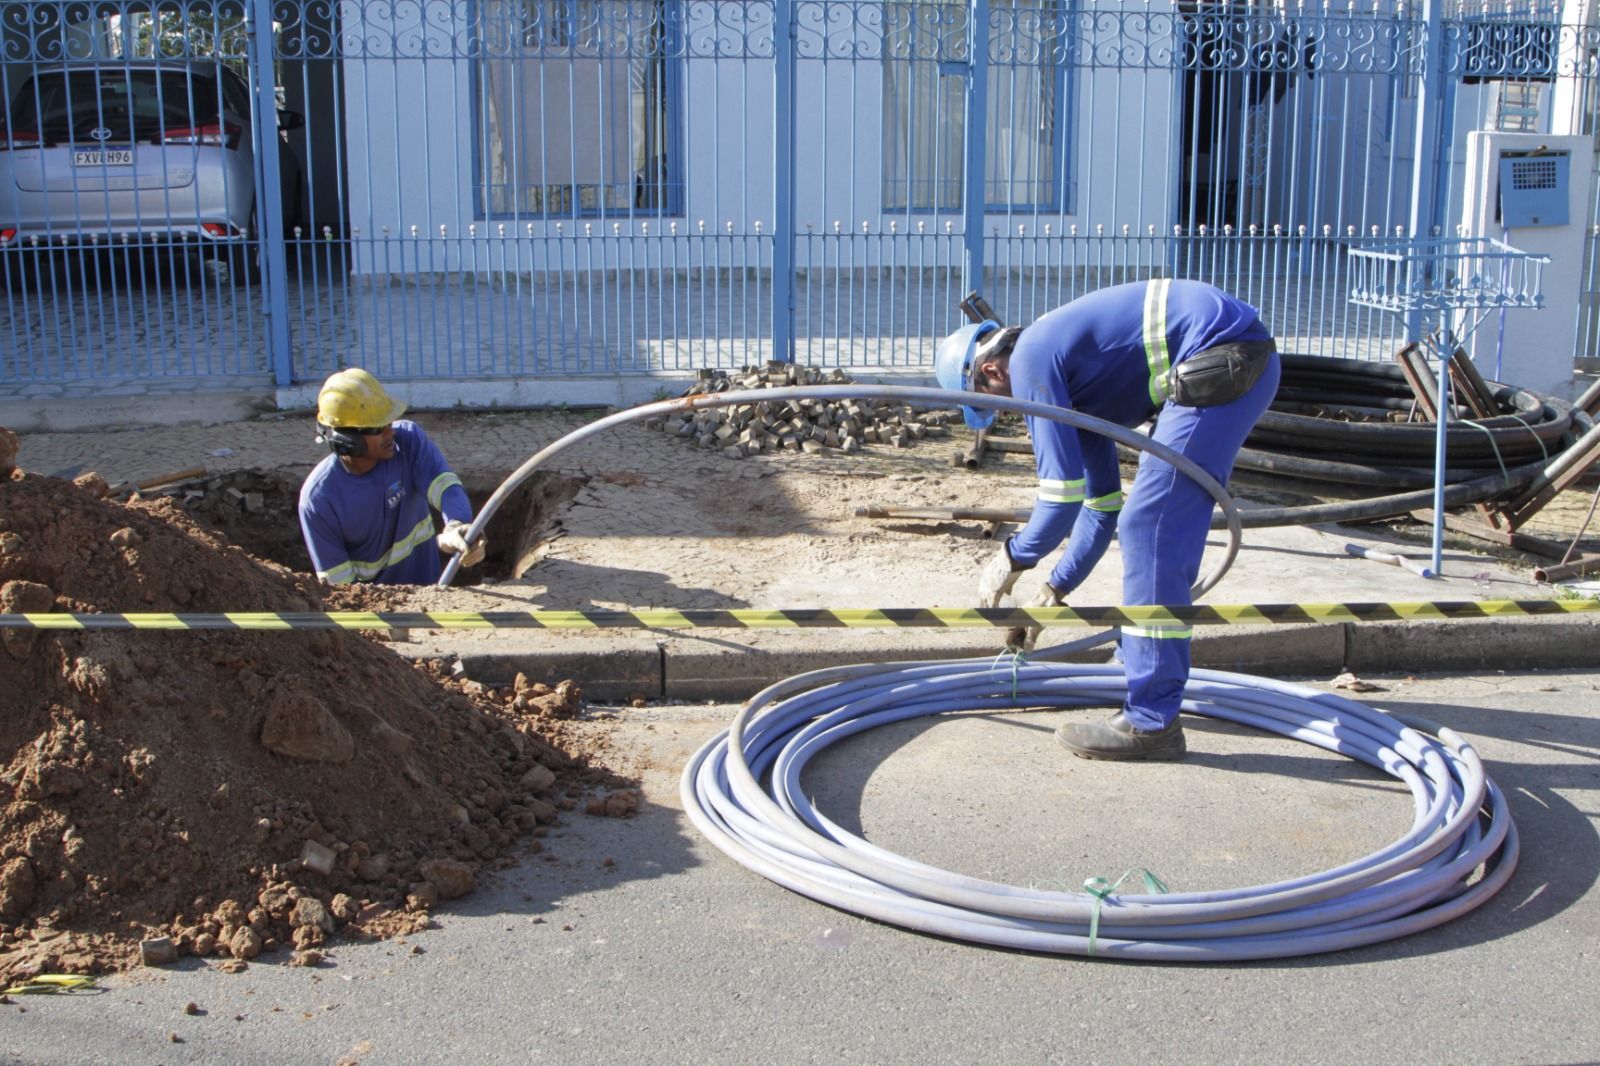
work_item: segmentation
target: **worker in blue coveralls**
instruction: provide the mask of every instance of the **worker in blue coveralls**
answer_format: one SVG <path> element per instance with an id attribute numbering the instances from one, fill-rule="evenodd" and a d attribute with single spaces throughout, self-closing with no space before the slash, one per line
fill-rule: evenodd
<path id="1" fill-rule="evenodd" d="M 1206 283 L 1160 279 L 1112 286 L 1082 296 L 1018 330 L 987 321 L 966 326 L 942 342 L 936 354 L 936 374 L 941 386 L 1052 404 L 1132 428 L 1157 415 L 1153 439 L 1194 461 L 1223 485 L 1249 432 L 1275 396 L 1281 371 L 1275 343 L 1253 307 Z M 1124 602 L 1129 605 L 1187 605 L 1198 574 L 1214 501 L 1197 483 L 1151 453 L 1143 453 L 1124 507 L 1116 449 L 1110 438 L 1045 419 L 1028 417 L 1038 476 L 1038 495 L 1028 523 L 1006 541 L 979 581 L 979 604 L 995 608 L 1022 573 L 1038 564 L 1070 535 L 1066 549 L 1029 606 L 1058 606 L 1088 575 L 1117 531 L 1124 563 Z M 1181 760 L 1187 749 L 1178 714 L 1190 668 L 1190 627 L 1176 625 L 1123 626 L 1119 648 L 1129 681 L 1125 705 L 1107 721 L 1068 722 L 1056 731 L 1059 742 L 1080 758 Z M 965 421 L 975 431 L 991 425 L 996 412 L 964 407 Z M 1030 650 L 1039 629 L 1015 636 Z"/>
<path id="2" fill-rule="evenodd" d="M 377 378 L 362 369 L 345 369 L 330 376 L 319 391 L 317 417 L 319 437 L 332 450 L 302 483 L 298 510 L 303 536 L 318 578 L 327 583 L 434 584 L 442 574 L 442 554 L 459 554 L 468 567 L 481 563 L 487 545 L 482 537 L 469 546 L 465 535 L 474 515 L 462 483 L 438 448 L 415 422 L 398 420 L 407 406 L 389 395 Z M 435 534 L 434 510 L 444 517 L 444 529 Z"/>

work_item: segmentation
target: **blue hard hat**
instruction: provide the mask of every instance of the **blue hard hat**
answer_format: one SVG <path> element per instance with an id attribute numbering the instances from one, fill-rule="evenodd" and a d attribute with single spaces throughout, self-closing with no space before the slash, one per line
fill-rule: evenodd
<path id="1" fill-rule="evenodd" d="M 990 319 L 982 322 L 965 325 L 944 339 L 937 348 L 935 359 L 935 376 L 941 387 L 957 391 L 971 391 L 975 358 L 980 338 L 989 333 L 1001 329 L 1000 324 Z M 992 409 L 981 409 L 963 405 L 962 412 L 966 425 L 973 430 L 986 430 L 994 421 L 998 412 Z"/>

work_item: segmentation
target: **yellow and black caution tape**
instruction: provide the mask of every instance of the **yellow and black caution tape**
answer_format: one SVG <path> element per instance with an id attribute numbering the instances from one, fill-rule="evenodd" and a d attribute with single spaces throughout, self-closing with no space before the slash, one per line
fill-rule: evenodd
<path id="1" fill-rule="evenodd" d="M 90 989 L 99 990 L 94 976 L 45 973 L 33 976 L 20 983 L 0 990 L 0 995 L 37 994 L 56 994 Z"/>
<path id="2" fill-rule="evenodd" d="M 989 608 L 740 609 L 542 610 L 474 612 L 293 612 L 165 613 L 0 613 L 0 629 L 65 630 L 225 630 L 250 631 L 408 629 L 637 629 L 974 628 L 1037 625 L 1057 626 L 1294 624 L 1496 619 L 1537 616 L 1548 617 L 1600 612 L 1600 599 L 1518 600 L 1151 606 L 1105 606 Z"/>

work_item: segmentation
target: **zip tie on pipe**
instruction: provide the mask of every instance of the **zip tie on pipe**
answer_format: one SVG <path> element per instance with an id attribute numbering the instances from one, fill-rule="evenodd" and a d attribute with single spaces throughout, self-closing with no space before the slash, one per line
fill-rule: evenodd
<path id="1" fill-rule="evenodd" d="M 1282 682 L 1210 670 L 1192 671 L 1181 711 L 1251 726 L 1355 758 L 1405 782 L 1413 795 L 1414 819 L 1404 836 L 1368 855 L 1321 872 L 1251 887 L 1201 891 L 1117 895 L 1111 908 L 1109 894 L 1054 891 L 1008 885 L 951 872 L 893 854 L 844 829 L 814 807 L 800 781 L 808 762 L 831 744 L 876 726 L 945 712 L 1092 707 L 1123 701 L 1128 689 L 1122 666 L 1047 663 L 1036 657 L 1018 666 L 1019 690 L 1014 697 L 992 676 L 989 658 L 838 667 L 804 674 L 769 687 L 747 702 L 729 727 L 697 752 L 680 777 L 681 802 L 698 831 L 733 860 L 781 886 L 830 906 L 923 933 L 1019 950 L 1119 959 L 1206 962 L 1289 957 L 1349 949 L 1416 933 L 1470 912 L 1500 890 L 1516 868 L 1520 845 L 1507 803 L 1470 743 L 1444 726 L 1367 707 L 1340 696 Z"/>
<path id="2" fill-rule="evenodd" d="M 1584 599 L 1111 606 L 983 608 L 695 609 L 376 612 L 85 613 L 0 613 L 0 628 L 64 631 L 102 630 L 224 630 L 247 631 L 430 629 L 449 630 L 524 629 L 571 630 L 618 629 L 816 629 L 919 628 L 972 629 L 1027 626 L 1266 625 L 1501 619 L 1520 616 L 1547 617 L 1600 612 L 1600 600 Z"/>
<path id="3" fill-rule="evenodd" d="M 1108 882 L 1106 878 L 1097 876 L 1088 878 L 1083 882 L 1083 889 L 1093 897 L 1087 955 L 1094 956 L 1102 904 L 1110 900 L 1117 889 L 1135 873 L 1134 869 L 1128 869 L 1114 882 Z M 1162 880 L 1148 869 L 1142 869 L 1143 881 L 1147 894 L 1168 894 L 1171 890 Z"/>

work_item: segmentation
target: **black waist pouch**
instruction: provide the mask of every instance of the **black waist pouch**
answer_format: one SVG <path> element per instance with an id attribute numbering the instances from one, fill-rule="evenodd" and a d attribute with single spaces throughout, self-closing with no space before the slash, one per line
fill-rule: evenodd
<path id="1" fill-rule="evenodd" d="M 1261 376 L 1276 350 L 1274 341 L 1267 340 L 1226 343 L 1198 352 L 1170 369 L 1168 399 L 1177 404 L 1193 407 L 1219 406 L 1240 398 L 1254 386 Z"/>

